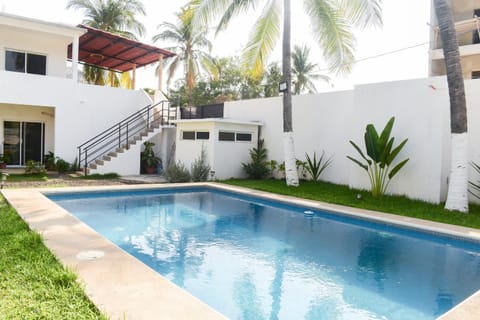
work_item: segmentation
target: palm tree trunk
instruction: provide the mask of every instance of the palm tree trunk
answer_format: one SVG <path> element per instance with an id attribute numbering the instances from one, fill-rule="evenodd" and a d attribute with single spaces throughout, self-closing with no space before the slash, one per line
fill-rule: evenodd
<path id="1" fill-rule="evenodd" d="M 291 19 L 290 0 L 284 0 L 284 18 L 283 41 L 283 80 L 287 83 L 287 88 L 283 95 L 283 116 L 284 146 L 285 168 L 285 172 L 286 184 L 289 186 L 299 186 L 299 181 L 296 166 L 296 161 L 294 147 L 294 143 L 292 121 L 292 108 L 291 77 L 291 48 L 290 39 Z"/>
<path id="2" fill-rule="evenodd" d="M 440 30 L 440 34 L 442 41 L 447 74 L 447 80 L 449 89 L 450 103 L 451 148 L 451 164 L 447 200 L 445 206 L 446 210 L 458 210 L 464 212 L 468 212 L 468 149 L 467 116 L 464 83 L 460 60 L 458 45 L 452 12 L 448 0 L 434 0 L 434 5 Z"/>

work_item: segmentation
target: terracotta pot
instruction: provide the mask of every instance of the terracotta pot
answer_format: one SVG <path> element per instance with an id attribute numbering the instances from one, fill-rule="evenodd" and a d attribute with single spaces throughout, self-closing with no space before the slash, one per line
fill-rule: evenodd
<path id="1" fill-rule="evenodd" d="M 156 166 L 146 166 L 145 168 L 145 172 L 148 174 L 152 174 L 156 173 Z"/>

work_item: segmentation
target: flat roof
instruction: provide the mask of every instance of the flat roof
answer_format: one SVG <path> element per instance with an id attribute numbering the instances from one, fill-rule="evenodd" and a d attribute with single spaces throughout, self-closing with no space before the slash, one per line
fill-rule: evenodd
<path id="1" fill-rule="evenodd" d="M 21 16 L 3 12 L 0 12 L 0 25 L 4 25 L 23 29 L 32 30 L 65 36 L 73 36 L 85 34 L 86 30 L 78 27 L 61 23 L 57 23 L 28 17 Z"/>
<path id="2" fill-rule="evenodd" d="M 162 55 L 166 58 L 176 55 L 175 53 L 147 44 L 105 31 L 81 24 L 77 26 L 87 31 L 79 39 L 79 55 L 78 59 L 82 63 L 120 72 L 124 72 L 129 71 L 135 68 L 151 64 L 159 61 L 159 56 Z M 68 47 L 68 58 L 72 59 L 72 43 Z"/>
<path id="3" fill-rule="evenodd" d="M 170 122 L 177 123 L 198 123 L 211 122 L 226 123 L 231 124 L 250 125 L 263 126 L 263 123 L 259 121 L 247 121 L 235 120 L 227 118 L 204 118 L 200 119 L 188 119 L 174 120 Z"/>

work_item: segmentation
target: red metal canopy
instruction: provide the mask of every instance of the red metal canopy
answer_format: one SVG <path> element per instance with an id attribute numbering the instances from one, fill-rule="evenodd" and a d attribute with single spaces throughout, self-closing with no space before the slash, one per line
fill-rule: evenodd
<path id="1" fill-rule="evenodd" d="M 88 32 L 82 35 L 79 39 L 79 55 L 78 60 L 86 64 L 93 65 L 115 71 L 122 72 L 129 71 L 135 68 L 151 64 L 158 61 L 161 53 L 165 59 L 166 58 L 176 55 L 169 51 L 156 47 L 133 40 L 117 35 L 81 24 L 77 26 L 88 30 Z M 68 47 L 68 58 L 72 59 L 72 43 Z"/>

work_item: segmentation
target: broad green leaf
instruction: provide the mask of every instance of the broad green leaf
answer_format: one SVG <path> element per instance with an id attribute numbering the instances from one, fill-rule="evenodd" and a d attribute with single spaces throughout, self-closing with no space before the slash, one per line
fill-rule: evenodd
<path id="1" fill-rule="evenodd" d="M 380 151 L 384 149 L 388 141 L 393 127 L 394 121 L 395 118 L 393 116 L 387 123 L 383 130 L 382 131 L 378 140 L 378 148 Z"/>
<path id="2" fill-rule="evenodd" d="M 390 165 L 390 163 L 388 163 L 388 159 L 392 149 L 395 139 L 392 137 L 388 142 L 386 146 L 383 149 L 381 154 L 381 158 L 380 162 L 385 165 Z"/>
<path id="3" fill-rule="evenodd" d="M 405 140 L 401 142 L 398 146 L 393 149 L 389 156 L 387 160 L 387 164 L 390 165 L 399 153 L 404 146 L 408 140 L 409 139 L 405 139 Z"/>
<path id="4" fill-rule="evenodd" d="M 349 159 L 355 163 L 368 172 L 368 166 L 362 163 L 358 160 L 350 156 L 347 156 L 348 160 Z"/>
<path id="5" fill-rule="evenodd" d="M 369 155 L 377 164 L 380 160 L 380 152 L 378 149 L 378 135 L 373 125 L 369 124 L 366 128 L 365 137 L 364 135 L 365 140 L 365 144 L 368 156 Z"/>
<path id="6" fill-rule="evenodd" d="M 398 164 L 392 169 L 388 175 L 389 179 L 392 179 L 396 174 L 409 160 L 408 158 Z"/>
<path id="7" fill-rule="evenodd" d="M 361 150 L 354 142 L 350 140 L 350 144 L 354 147 L 364 160 L 370 165 L 371 163 L 371 161 L 365 157 L 364 153 Z"/>

